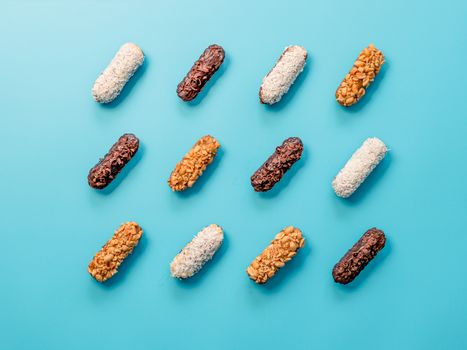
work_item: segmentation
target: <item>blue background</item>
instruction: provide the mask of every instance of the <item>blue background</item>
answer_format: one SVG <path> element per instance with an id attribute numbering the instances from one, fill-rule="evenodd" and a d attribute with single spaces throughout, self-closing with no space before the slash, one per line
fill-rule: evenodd
<path id="1" fill-rule="evenodd" d="M 1 50 L 1 176 L 0 339 L 1 349 L 372 349 L 466 349 L 467 343 L 466 204 L 466 122 L 465 106 L 467 7 L 466 1 L 228 1 L 3 1 L 0 14 Z M 92 101 L 91 85 L 121 45 L 129 40 L 141 46 L 148 60 L 115 103 L 104 107 Z M 135 220 L 144 228 L 144 239 L 113 280 L 101 286 L 86 273 L 89 261 L 123 221 Z M 249 280 L 244 270 L 278 232 L 287 225 L 299 226 L 306 237 L 306 247 L 268 285 L 258 286 Z M 343 201 L 332 192 L 331 180 L 357 147 L 368 137 L 379 136 L 391 149 L 389 155 L 353 197 Z M 226 242 L 210 264 L 195 278 L 182 282 L 169 277 L 169 262 L 200 229 L 214 222 L 224 227 Z M 361 50 L 372 42 L 385 53 L 387 63 L 361 103 L 347 110 L 337 105 L 333 93 Z M 261 82 L 286 45 L 301 44 L 310 52 L 306 69 L 283 101 L 271 108 L 258 103 L 258 90 Z M 353 284 L 344 287 L 333 283 L 331 268 L 363 232 L 374 225 L 386 231 L 389 244 Z M 209 133 L 222 143 L 222 152 L 193 189 L 181 194 L 171 192 L 166 181 L 175 165 L 198 138 Z M 110 189 L 100 192 L 89 188 L 86 177 L 89 170 L 123 132 L 133 132 L 140 138 L 143 149 Z M 302 137 L 306 153 L 274 190 L 264 195 L 253 192 L 248 178 L 284 139 L 291 135 Z M 195 103 L 183 103 L 175 93 L 176 86 L 206 46 L 218 42 L 226 49 L 226 62 Z"/>

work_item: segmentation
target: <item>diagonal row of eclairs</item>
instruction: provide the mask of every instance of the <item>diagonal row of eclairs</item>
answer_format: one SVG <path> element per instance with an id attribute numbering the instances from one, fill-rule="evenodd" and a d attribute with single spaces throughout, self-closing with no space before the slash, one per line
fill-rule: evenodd
<path id="1" fill-rule="evenodd" d="M 125 85 L 144 62 L 144 54 L 140 47 L 132 43 L 125 43 L 97 79 L 92 89 L 94 101 L 101 103 L 110 103 L 118 97 Z M 350 197 L 383 159 L 387 152 L 387 147 L 379 138 L 371 137 L 364 141 L 334 178 L 331 185 L 337 195 L 344 198 Z M 259 284 L 265 283 L 304 246 L 305 240 L 299 228 L 289 226 L 280 231 L 262 253 L 255 258 L 246 271 L 250 278 Z M 142 228 L 136 222 L 128 222 L 121 225 L 110 239 L 94 257 L 88 267 L 89 272 L 98 282 L 104 282 L 116 274 L 120 265 L 137 245 L 142 235 Z M 280 101 L 303 70 L 307 59 L 307 52 L 305 47 L 294 45 L 286 47 L 273 67 L 264 78 L 259 90 L 259 103 L 272 105 Z M 177 278 L 185 279 L 193 276 L 211 259 L 222 244 L 224 235 L 221 226 L 213 224 L 201 230 L 175 257 L 170 265 L 171 275 Z M 362 50 L 350 70 L 336 90 L 336 101 L 346 108 L 356 103 L 364 96 L 367 89 L 374 80 L 384 62 L 384 54 L 371 44 Z M 171 173 L 168 183 L 173 191 L 183 191 L 192 187 L 215 157 L 220 144 L 213 136 L 206 135 L 196 142 Z M 348 284 L 355 278 L 385 245 L 386 239 L 384 231 L 370 227 L 333 268 L 332 275 L 337 283 Z M 270 191 L 301 156 L 304 146 L 298 137 L 292 137 L 285 140 L 251 177 L 252 188 L 258 192 Z M 106 155 L 89 171 L 88 182 L 91 187 L 99 190 L 108 186 L 138 151 L 140 141 L 134 134 L 124 134 L 110 149 Z M 224 62 L 225 52 L 220 45 L 210 45 L 204 51 L 177 87 L 177 94 L 184 101 L 190 101 L 196 98 L 205 85 Z"/>

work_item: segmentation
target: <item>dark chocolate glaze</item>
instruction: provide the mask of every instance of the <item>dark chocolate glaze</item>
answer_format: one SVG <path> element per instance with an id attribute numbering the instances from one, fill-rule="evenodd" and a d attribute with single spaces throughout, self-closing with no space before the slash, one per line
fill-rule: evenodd
<path id="1" fill-rule="evenodd" d="M 367 265 L 385 245 L 386 239 L 384 232 L 376 228 L 371 228 L 363 234 L 363 235 L 359 240 L 340 260 L 334 267 L 332 273 L 335 282 L 343 284 L 347 284 L 353 281 Z"/>
<path id="2" fill-rule="evenodd" d="M 251 184 L 256 192 L 261 192 L 270 191 L 276 183 L 280 181 L 283 176 L 291 167 L 296 161 L 300 159 L 303 149 L 302 141 L 297 137 L 292 137 L 285 140 L 282 145 L 277 147 L 276 150 L 256 172 L 251 177 Z"/>
<path id="3" fill-rule="evenodd" d="M 96 189 L 102 189 L 109 185 L 123 168 L 132 158 L 136 153 L 139 147 L 139 140 L 134 134 L 124 134 L 119 139 L 111 148 L 104 158 L 99 161 L 89 172 L 88 177 L 88 182 L 90 186 Z"/>
<path id="4" fill-rule="evenodd" d="M 219 68 L 224 61 L 225 53 L 223 48 L 218 45 L 210 45 L 194 64 L 183 80 L 178 84 L 177 93 L 180 98 L 185 101 L 190 101 L 194 99 L 213 75 Z"/>

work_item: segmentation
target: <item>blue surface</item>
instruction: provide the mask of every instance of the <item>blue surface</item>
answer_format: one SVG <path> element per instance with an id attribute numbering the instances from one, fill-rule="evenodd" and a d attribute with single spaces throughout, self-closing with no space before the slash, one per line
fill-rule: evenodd
<path id="1" fill-rule="evenodd" d="M 201 1 L 196 3 L 184 1 L 12 1 L 4 1 L 0 12 L 1 50 L 1 194 L 2 212 L 0 268 L 0 348 L 5 349 L 401 349 L 465 349 L 467 345 L 467 276 L 465 269 L 467 246 L 466 218 L 467 190 L 465 90 L 467 53 L 467 2 L 347 1 Z M 104 107 L 91 100 L 91 85 L 122 43 L 131 40 L 142 47 L 148 60 L 117 102 Z M 292 224 L 301 228 L 307 240 L 306 248 L 267 285 L 259 287 L 249 280 L 244 270 L 280 229 Z M 144 228 L 144 239 L 113 280 L 104 285 L 97 284 L 87 273 L 87 263 L 123 221 L 135 220 Z M 352 198 L 343 201 L 334 195 L 330 181 L 365 138 L 378 136 L 391 148 L 390 154 Z M 214 222 L 224 227 L 227 240 L 212 262 L 194 279 L 180 283 L 169 276 L 169 261 L 202 227 Z M 362 102 L 351 109 L 343 109 L 334 100 L 334 91 L 363 47 L 372 42 L 385 53 L 388 62 Z M 310 52 L 306 69 L 284 100 L 272 108 L 258 104 L 258 86 L 286 45 L 301 44 Z M 86 173 L 123 132 L 134 132 L 143 143 L 141 153 L 112 189 L 101 192 L 88 188 Z M 200 136 L 210 133 L 222 143 L 222 152 L 196 186 L 183 194 L 172 193 L 165 182 L 174 166 Z M 334 264 L 367 228 L 376 226 L 385 230 L 389 244 L 353 284 L 343 287 L 334 283 L 330 272 Z M 273 191 L 264 195 L 253 192 L 249 177 L 283 139 L 290 136 L 301 136 L 306 150 L 303 158 Z M 196 103 L 182 103 L 174 92 L 177 84 L 207 45 L 220 43 L 228 54 L 225 64 Z"/>

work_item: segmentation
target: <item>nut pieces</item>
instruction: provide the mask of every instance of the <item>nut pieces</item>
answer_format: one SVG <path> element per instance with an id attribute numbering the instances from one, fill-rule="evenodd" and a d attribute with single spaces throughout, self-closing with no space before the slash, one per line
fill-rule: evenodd
<path id="1" fill-rule="evenodd" d="M 177 87 L 177 95 L 184 101 L 190 101 L 196 98 L 196 97 L 210 79 L 223 63 L 225 56 L 225 51 L 220 45 L 210 45 L 193 65 L 191 69 Z"/>
<path id="2" fill-rule="evenodd" d="M 255 258 L 246 271 L 249 277 L 258 284 L 264 284 L 292 259 L 305 244 L 305 240 L 300 229 L 290 226 L 279 232 L 261 254 Z M 120 265 L 138 244 L 143 232 L 136 222 L 128 222 L 121 225 L 88 265 L 88 272 L 99 282 L 104 282 L 116 274 Z M 93 96 L 97 102 L 108 103 L 115 99 L 136 70 L 143 64 L 144 55 L 140 48 L 132 43 L 123 45 L 110 64 L 97 80 L 93 88 Z M 171 273 L 175 278 L 185 279 L 194 275 L 211 259 L 222 243 L 224 235 L 220 226 L 213 224 L 201 230 L 174 259 L 171 264 Z M 333 187 L 337 195 L 346 198 L 352 194 L 384 157 L 387 149 L 383 142 L 376 138 L 370 138 L 358 149 L 333 181 Z M 343 106 L 350 106 L 358 102 L 365 94 L 366 90 L 379 72 L 384 62 L 384 54 L 371 44 L 360 53 L 353 66 L 336 91 L 336 101 Z M 264 79 L 259 93 L 261 103 L 274 104 L 280 100 L 303 70 L 307 57 L 307 51 L 301 46 L 289 46 L 284 52 L 274 67 Z M 334 267 L 332 272 L 335 282 L 345 284 L 352 282 L 385 245 L 386 239 L 384 232 L 373 227 L 364 234 Z M 214 137 L 207 135 L 197 141 L 171 173 L 168 183 L 173 191 L 182 191 L 193 186 L 216 155 L 220 145 Z M 269 191 L 301 156 L 304 146 L 297 136 L 285 140 L 251 178 L 251 183 L 255 191 Z M 109 185 L 138 150 L 139 140 L 134 134 L 124 134 L 112 147 L 103 159 L 89 171 L 88 180 L 90 187 L 101 189 Z M 182 100 L 189 101 L 194 99 L 223 62 L 225 54 L 223 48 L 217 45 L 211 45 L 203 53 L 177 88 L 177 93 Z"/>
<path id="3" fill-rule="evenodd" d="M 343 284 L 347 284 L 353 281 L 373 258 L 377 255 L 380 250 L 384 248 L 386 242 L 386 238 L 384 232 L 376 228 L 372 228 L 365 232 L 358 242 L 354 244 L 352 248 L 346 253 L 334 267 L 332 273 L 335 282 Z"/>
<path id="4" fill-rule="evenodd" d="M 343 106 L 350 106 L 358 102 L 364 95 L 371 82 L 373 82 L 380 69 L 384 62 L 384 54 L 376 48 L 371 43 L 367 48 L 363 49 L 350 71 L 346 76 L 336 91 L 336 101 Z"/>
<path id="5" fill-rule="evenodd" d="M 89 171 L 88 178 L 88 182 L 90 186 L 96 189 L 102 189 L 109 185 L 115 178 L 123 168 L 132 158 L 138 150 L 139 146 L 139 139 L 133 134 L 124 134 L 119 139 L 111 148 L 107 154 Z"/>
<path id="6" fill-rule="evenodd" d="M 276 235 L 274 239 L 266 249 L 257 257 L 255 259 L 247 269 L 247 273 L 252 280 L 259 284 L 265 284 L 270 278 L 274 276 L 276 272 L 295 256 L 298 250 L 304 246 L 305 241 L 302 235 L 301 230 L 292 226 L 289 226 Z"/>
<path id="7" fill-rule="evenodd" d="M 138 244 L 143 232 L 140 226 L 134 222 L 129 222 L 121 225 L 112 237 L 94 257 L 88 267 L 88 271 L 98 282 L 104 282 L 116 274 L 119 266 L 128 255 L 132 253 L 134 247 Z"/>
<path id="8" fill-rule="evenodd" d="M 173 191 L 182 191 L 193 186 L 196 181 L 202 174 L 206 168 L 213 160 L 217 153 L 217 151 L 220 146 L 219 142 L 214 137 L 207 135 L 198 140 L 195 144 L 177 165 L 171 174 L 168 183 Z"/>
<path id="9" fill-rule="evenodd" d="M 256 192 L 265 192 L 271 190 L 276 183 L 280 181 L 285 173 L 291 168 L 294 163 L 300 159 L 303 151 L 303 144 L 300 138 L 296 137 L 292 137 L 285 140 L 281 145 L 277 147 L 275 151 L 254 174 L 250 178 L 252 186 Z"/>

